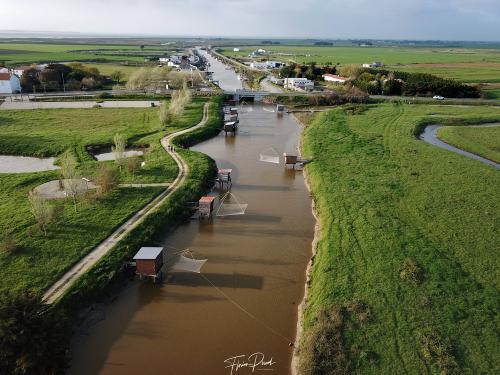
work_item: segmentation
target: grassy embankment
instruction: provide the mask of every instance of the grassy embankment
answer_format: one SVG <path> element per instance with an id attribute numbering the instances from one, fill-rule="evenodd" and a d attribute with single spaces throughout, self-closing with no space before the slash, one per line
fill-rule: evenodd
<path id="1" fill-rule="evenodd" d="M 437 134 L 440 139 L 447 143 L 496 162 L 500 163 L 500 126 L 496 127 L 487 127 L 483 128 L 473 127 L 448 127 L 440 128 Z"/>
<path id="2" fill-rule="evenodd" d="M 71 202 L 52 202 L 60 207 L 61 213 L 49 227 L 47 238 L 37 229 L 27 198 L 29 191 L 38 185 L 60 177 L 57 171 L 37 173 L 0 174 L 0 240 L 9 233 L 15 239 L 18 248 L 12 254 L 0 253 L 0 265 L 4 271 L 0 286 L 0 290 L 30 288 L 42 290 L 54 282 L 69 267 L 94 247 L 120 224 L 160 192 L 162 188 L 118 189 L 102 200 L 80 199 L 76 213 Z M 196 101 L 186 109 L 185 114 L 166 129 L 159 128 L 158 109 L 98 109 L 64 110 L 8 111 L 0 112 L 0 127 L 3 135 L 0 141 L 0 154 L 29 155 L 58 155 L 71 146 L 78 160 L 81 175 L 90 177 L 94 175 L 99 164 L 85 152 L 85 146 L 110 144 L 115 133 L 123 133 L 132 144 L 149 145 L 149 151 L 145 157 L 146 167 L 133 176 L 122 167 L 121 182 L 171 182 L 177 173 L 177 166 L 161 148 L 158 140 L 166 134 L 198 123 L 202 116 L 203 101 Z M 148 115 L 149 121 L 143 121 Z"/>
<path id="3" fill-rule="evenodd" d="M 304 316 L 305 332 L 300 352 L 303 374 L 344 373 L 382 374 L 423 373 L 492 374 L 498 372 L 500 364 L 498 347 L 499 309 L 498 293 L 500 284 L 498 257 L 500 176 L 494 168 L 417 140 L 415 135 L 422 126 L 429 123 L 458 124 L 499 121 L 500 109 L 484 107 L 469 108 L 402 104 L 397 103 L 335 110 L 317 116 L 305 131 L 303 138 L 304 153 L 315 160 L 306 167 L 321 224 L 321 233 L 313 265 L 308 300 Z"/>
<path id="4" fill-rule="evenodd" d="M 248 56 L 254 50 L 261 48 L 272 51 L 268 58 L 289 62 L 306 63 L 315 62 L 320 65 L 328 63 L 336 65 L 357 64 L 370 63 L 376 61 L 383 61 L 390 69 L 404 71 L 434 74 L 446 78 L 456 79 L 467 83 L 500 82 L 500 54 L 497 50 L 460 48 L 456 49 L 445 48 L 373 47 L 366 48 L 362 47 L 328 47 L 306 46 L 255 46 L 242 48 L 239 52 L 234 52 L 232 48 L 223 48 L 223 54 L 230 57 L 240 58 Z"/>
<path id="5" fill-rule="evenodd" d="M 89 303 L 95 302 L 99 298 L 105 296 L 106 292 L 111 291 L 112 286 L 128 277 L 121 270 L 124 260 L 131 258 L 141 246 L 151 245 L 163 237 L 166 233 L 192 214 L 190 202 L 197 201 L 211 186 L 217 170 L 215 162 L 209 157 L 201 153 L 192 151 L 184 148 L 215 136 L 220 132 L 222 121 L 220 110 L 220 98 L 213 98 L 209 111 L 209 119 L 204 127 L 178 137 L 174 139 L 173 143 L 177 148 L 178 152 L 187 162 L 189 169 L 185 183 L 160 206 L 157 210 L 146 217 L 144 221 L 135 228 L 102 259 L 75 283 L 61 299 L 62 307 L 77 310 Z"/>

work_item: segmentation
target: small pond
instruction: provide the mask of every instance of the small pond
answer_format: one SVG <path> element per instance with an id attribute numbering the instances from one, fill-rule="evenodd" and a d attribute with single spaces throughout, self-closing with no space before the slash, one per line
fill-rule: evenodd
<path id="1" fill-rule="evenodd" d="M 39 172 L 60 169 L 54 163 L 56 159 L 52 157 L 50 158 L 41 158 L 20 156 L 16 156 L 0 155 L 0 173 L 22 173 Z"/>

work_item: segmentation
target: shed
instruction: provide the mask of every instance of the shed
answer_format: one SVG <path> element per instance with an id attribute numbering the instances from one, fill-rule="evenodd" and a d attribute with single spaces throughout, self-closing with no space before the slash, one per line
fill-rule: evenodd
<path id="1" fill-rule="evenodd" d="M 295 155 L 291 155 L 286 153 L 284 153 L 285 163 L 286 165 L 290 164 L 294 164 L 297 163 L 298 159 L 299 158 Z"/>
<path id="2" fill-rule="evenodd" d="M 214 205 L 215 197 L 211 196 L 205 196 L 199 199 L 199 210 L 200 216 L 210 217 L 212 214 L 214 207 Z"/>
<path id="3" fill-rule="evenodd" d="M 133 259 L 136 261 L 136 273 L 141 276 L 152 276 L 156 277 L 161 270 L 163 263 L 163 247 L 142 247 L 134 257 Z"/>

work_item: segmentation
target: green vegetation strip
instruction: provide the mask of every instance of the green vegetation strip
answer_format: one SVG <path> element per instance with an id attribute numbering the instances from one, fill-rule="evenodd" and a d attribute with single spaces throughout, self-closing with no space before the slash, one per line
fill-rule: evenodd
<path id="1" fill-rule="evenodd" d="M 438 129 L 438 138 L 447 143 L 459 148 L 481 156 L 490 160 L 500 163 L 500 124 L 495 127 L 485 127 L 481 128 L 477 127 L 445 127 Z"/>
<path id="2" fill-rule="evenodd" d="M 349 106 L 318 115 L 307 128 L 303 136 L 304 154 L 314 158 L 307 171 L 321 225 L 321 232 L 313 264 L 308 302 L 304 315 L 305 331 L 299 352 L 302 374 L 347 373 L 380 374 L 424 373 L 459 374 L 495 373 L 499 366 L 498 336 L 499 284 L 498 242 L 500 176 L 494 168 L 417 140 L 415 136 L 425 125 L 433 123 L 460 124 L 499 121 L 500 109 L 481 107 L 456 107 L 392 104 L 381 104 L 377 106 Z"/>

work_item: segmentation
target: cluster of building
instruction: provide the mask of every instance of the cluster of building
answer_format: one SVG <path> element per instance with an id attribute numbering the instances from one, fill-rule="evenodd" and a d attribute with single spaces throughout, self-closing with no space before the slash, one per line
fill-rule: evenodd
<path id="1" fill-rule="evenodd" d="M 4 67 L 0 67 L 0 95 L 9 95 L 19 93 L 21 92 L 21 86 L 20 79 L 26 70 L 33 69 L 33 66 L 21 66 L 13 69 L 9 69 Z"/>
<path id="2" fill-rule="evenodd" d="M 285 64 L 285 63 L 278 61 L 265 61 L 261 62 L 252 62 L 249 64 L 250 68 L 255 69 L 277 69 L 281 68 L 286 65 Z"/>
<path id="3" fill-rule="evenodd" d="M 158 61 L 162 64 L 166 64 L 168 67 L 172 67 L 176 69 L 182 70 L 186 70 L 197 69 L 197 65 L 201 62 L 198 56 L 194 55 L 189 56 L 185 55 L 173 55 L 168 57 L 160 57 Z"/>

